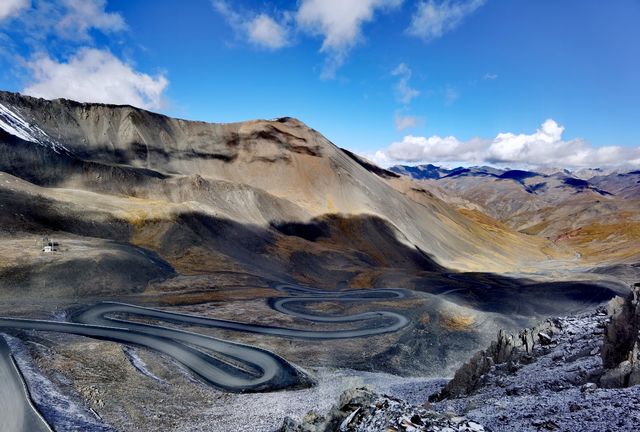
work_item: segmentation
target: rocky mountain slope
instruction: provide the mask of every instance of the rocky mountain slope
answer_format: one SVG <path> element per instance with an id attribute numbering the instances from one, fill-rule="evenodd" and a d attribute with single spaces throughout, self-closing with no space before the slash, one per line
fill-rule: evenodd
<path id="1" fill-rule="evenodd" d="M 37 273 L 38 262 L 21 253 L 25 236 L 30 234 L 32 243 L 43 233 L 55 232 L 58 237 L 85 241 L 84 247 L 102 247 L 104 241 L 119 242 L 119 251 L 110 257 L 122 261 L 139 247 L 157 254 L 155 278 L 165 276 L 167 265 L 182 273 L 202 273 L 217 270 L 260 269 L 271 276 L 284 277 L 293 274 L 309 282 L 333 286 L 337 280 L 368 280 L 376 277 L 373 267 L 412 268 L 415 272 L 443 267 L 500 271 L 534 267 L 555 252 L 502 225 L 491 230 L 432 195 L 422 190 L 396 190 L 305 124 L 290 118 L 229 124 L 212 124 L 174 119 L 127 106 L 76 103 L 68 100 L 47 101 L 4 92 L 0 93 L 0 171 L 4 177 L 0 189 L 5 204 L 14 211 L 4 211 L 0 228 L 8 238 L 2 272 L 11 273 L 14 265 Z M 299 265 L 289 265 L 296 260 L 307 263 L 304 275 Z"/>
<path id="2" fill-rule="evenodd" d="M 635 289 L 624 299 L 618 298 L 609 303 L 609 310 L 602 308 L 596 311 L 552 320 L 514 336 L 501 333 L 488 350 L 476 354 L 432 400 L 437 400 L 436 407 L 452 407 L 465 410 L 466 415 L 497 430 L 546 430 L 621 431 L 635 430 L 640 424 L 640 390 L 638 378 L 638 319 L 639 315 L 638 298 L 640 288 L 637 283 Z"/>

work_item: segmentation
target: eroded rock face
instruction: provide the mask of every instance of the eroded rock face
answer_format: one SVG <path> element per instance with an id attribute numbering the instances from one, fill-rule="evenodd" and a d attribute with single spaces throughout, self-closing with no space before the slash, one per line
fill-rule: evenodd
<path id="1" fill-rule="evenodd" d="M 522 331 L 516 335 L 506 333 L 503 329 L 499 331 L 496 340 L 492 342 L 488 349 L 477 353 L 455 373 L 454 378 L 437 395 L 433 395 L 430 400 L 437 401 L 471 394 L 483 384 L 487 373 L 493 369 L 496 364 L 504 364 L 507 369 L 515 368 L 517 363 L 527 363 L 531 361 L 534 348 L 538 346 L 546 346 L 554 343 L 553 335 L 560 331 L 558 320 L 551 319 L 538 326 Z"/>
<path id="2" fill-rule="evenodd" d="M 500 329 L 495 341 L 485 350 L 477 353 L 455 373 L 454 378 L 437 394 L 432 396 L 429 400 L 438 401 L 470 395 L 485 384 L 488 374 L 499 365 L 503 369 L 515 369 L 520 364 L 527 364 L 534 360 L 534 352 L 537 348 L 555 345 L 554 335 L 567 331 L 565 321 L 557 319 L 549 319 L 537 327 L 526 329 L 516 335 L 509 334 Z M 618 297 L 610 301 L 607 313 L 612 317 L 607 321 L 601 353 L 602 359 L 602 370 L 599 381 L 602 388 L 620 388 L 640 384 L 640 282 L 633 287 L 630 294 L 624 299 Z M 571 355 L 567 360 L 572 360 Z"/>
<path id="3" fill-rule="evenodd" d="M 334 431 L 349 432 L 424 431 L 477 432 L 490 431 L 480 424 L 470 420 L 465 417 L 439 413 L 422 407 L 413 406 L 402 400 L 392 397 L 377 394 L 365 388 L 349 389 L 342 395 L 339 402 L 325 417 L 313 412 L 309 412 L 300 423 L 289 418 L 285 419 L 281 432 L 325 432 Z"/>
<path id="4" fill-rule="evenodd" d="M 616 388 L 632 386 L 640 384 L 640 283 L 636 283 L 630 294 L 623 300 L 619 298 L 612 301 L 609 307 L 612 317 L 606 329 L 602 351 L 603 365 L 607 370 L 600 379 L 601 387 Z"/>
<path id="5" fill-rule="evenodd" d="M 601 353 L 605 331 L 611 319 L 604 308 L 594 310 L 552 320 L 551 324 L 559 328 L 551 336 L 550 342 L 543 336 L 546 344 L 536 343 L 528 354 L 523 346 L 505 350 L 511 353 L 507 361 L 484 369 L 482 361 L 470 362 L 463 367 L 467 377 L 478 378 L 474 380 L 464 380 L 457 374 L 457 388 L 450 384 L 438 396 L 458 390 L 457 396 L 432 403 L 433 410 L 451 410 L 463 412 L 471 419 L 495 430 L 533 432 L 543 430 L 598 432 L 608 430 L 614 432 L 625 432 L 638 429 L 640 422 L 640 387 L 614 388 L 603 388 L 601 378 L 608 371 L 604 369 Z M 475 360 L 486 359 L 496 352 L 495 346 L 499 345 L 497 340 L 491 349 L 477 355 Z M 508 345 L 509 338 L 501 337 L 503 347 Z M 622 373 L 629 367 L 629 361 L 621 366 Z M 464 384 L 473 383 L 466 394 Z"/>

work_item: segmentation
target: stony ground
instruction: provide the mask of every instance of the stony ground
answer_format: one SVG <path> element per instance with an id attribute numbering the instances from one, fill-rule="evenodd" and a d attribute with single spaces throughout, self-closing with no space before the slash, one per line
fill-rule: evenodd
<path id="1" fill-rule="evenodd" d="M 440 390 L 447 381 L 424 378 L 402 378 L 394 375 L 325 368 L 311 370 L 319 385 L 305 390 L 259 394 L 229 395 L 215 391 L 199 383 L 182 383 L 184 379 L 162 371 L 175 369 L 153 365 L 155 356 L 143 350 L 128 350 L 121 356 L 124 362 L 141 363 L 154 377 L 144 380 L 138 369 L 131 367 L 129 378 L 140 377 L 140 384 L 160 381 L 157 385 L 166 391 L 164 381 L 181 382 L 178 388 L 198 389 L 200 404 L 188 404 L 196 416 L 189 421 L 170 422 L 172 430 L 236 430 L 273 431 L 281 427 L 284 417 L 290 417 L 296 421 L 317 421 L 318 417 L 331 411 L 342 392 L 353 388 L 366 386 L 380 396 L 376 402 L 369 405 L 368 415 L 354 416 L 349 430 L 373 430 L 382 425 L 400 430 L 427 430 L 434 421 L 456 423 L 445 426 L 455 431 L 482 425 L 488 431 L 627 431 L 640 429 L 640 386 L 623 389 L 598 388 L 598 378 L 602 372 L 601 350 L 605 323 L 611 318 L 602 310 L 552 320 L 556 330 L 546 345 L 536 344 L 530 354 L 514 362 L 495 365 L 483 376 L 481 384 L 473 395 L 428 404 L 429 396 Z M 21 366 L 37 397 L 40 392 L 52 395 L 48 385 L 33 385 L 38 373 L 31 373 L 24 361 L 30 355 L 18 355 Z M 88 430 L 101 430 L 90 412 L 73 415 L 74 421 L 82 417 Z M 144 424 L 152 431 L 154 426 L 167 425 L 166 419 L 150 419 Z M 106 410 L 99 402 L 91 405 L 98 413 Z M 317 413 L 304 418 L 308 410 L 313 410 Z M 357 408 L 346 412 L 342 422 Z M 162 412 L 168 408 L 165 399 Z M 444 431 L 442 423 L 434 423 Z M 78 408 L 82 403 L 70 403 Z M 105 342 L 91 342 L 102 346 Z M 113 349 L 121 349 L 113 343 Z M 69 406 L 66 400 L 61 405 Z"/>
<path id="2" fill-rule="evenodd" d="M 484 432 L 489 430 L 476 422 L 464 417 L 448 413 L 441 413 L 428 409 L 424 406 L 413 406 L 398 398 L 376 394 L 368 388 L 356 388 L 344 392 L 339 401 L 325 417 L 312 411 L 306 415 L 301 423 L 289 418 L 285 420 L 281 432 L 320 432 L 329 431 L 352 432 L 452 432 Z"/>
<path id="3" fill-rule="evenodd" d="M 606 323 L 611 319 L 603 309 L 551 320 L 551 325 L 555 330 L 549 339 L 537 341 L 529 353 L 522 353 L 509 361 L 492 366 L 478 381 L 470 395 L 429 403 L 428 398 L 445 386 L 447 380 L 438 380 L 395 383 L 377 387 L 378 394 L 366 399 L 361 396 L 353 401 L 354 390 L 344 393 L 339 402 L 326 414 L 309 413 L 300 423 L 289 419 L 282 430 L 300 432 L 315 431 L 457 431 L 480 430 L 505 431 L 563 431 L 624 432 L 640 430 L 640 386 L 625 388 L 600 388 L 598 383 L 603 371 L 601 352 Z"/>
<path id="4" fill-rule="evenodd" d="M 448 400 L 432 404 L 434 409 L 458 411 L 496 431 L 534 431 L 547 430 L 570 431 L 630 431 L 640 429 L 640 386 L 621 389 L 602 389 L 596 384 L 602 371 L 601 351 L 605 322 L 610 319 L 604 311 L 600 311 L 554 320 L 554 325 L 560 328 L 549 345 L 540 345 L 534 348 L 529 364 L 520 363 L 496 365 L 485 377 L 483 385 L 475 394 L 460 399 Z"/>

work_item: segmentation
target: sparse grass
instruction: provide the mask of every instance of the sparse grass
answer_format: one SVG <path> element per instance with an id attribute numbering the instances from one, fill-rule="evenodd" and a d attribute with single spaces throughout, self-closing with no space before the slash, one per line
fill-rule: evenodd
<path id="1" fill-rule="evenodd" d="M 350 285 L 351 288 L 369 288 L 374 286 L 374 283 L 378 276 L 380 272 L 371 270 L 373 271 L 364 271 L 360 272 L 351 280 Z"/>
<path id="2" fill-rule="evenodd" d="M 502 223 L 476 210 L 469 209 L 463 208 L 459 208 L 458 211 L 464 216 L 473 221 L 477 223 L 487 230 L 494 233 L 498 233 L 503 235 L 507 235 L 515 237 L 515 233 L 513 233 L 511 229 Z"/>
<path id="3" fill-rule="evenodd" d="M 213 291 L 189 293 L 163 295 L 153 301 L 162 306 L 178 306 L 198 304 L 213 302 L 227 302 L 233 300 L 252 300 L 262 298 L 276 297 L 271 290 L 262 288 L 252 288 L 248 287 L 240 291 L 231 292 L 227 291 Z"/>
<path id="4" fill-rule="evenodd" d="M 425 327 L 429 325 L 431 321 L 431 317 L 428 313 L 425 313 L 421 314 L 417 321 L 419 325 L 425 326 Z"/>
<path id="5" fill-rule="evenodd" d="M 631 257 L 637 254 L 640 249 L 640 222 L 624 220 L 613 223 L 595 223 L 581 227 L 580 231 L 577 231 L 563 240 L 581 253 L 584 258 L 602 260 L 622 259 Z"/>
<path id="6" fill-rule="evenodd" d="M 448 315 L 440 314 L 440 322 L 443 327 L 449 330 L 454 331 L 463 331 L 469 329 L 475 322 L 475 317 L 470 315 L 458 314 L 454 314 Z"/>

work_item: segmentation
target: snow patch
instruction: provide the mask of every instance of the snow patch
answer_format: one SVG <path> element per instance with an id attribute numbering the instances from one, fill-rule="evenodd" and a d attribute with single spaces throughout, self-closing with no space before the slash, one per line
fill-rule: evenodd
<path id="1" fill-rule="evenodd" d="M 0 103 L 0 127 L 10 134 L 26 141 L 42 144 L 41 140 L 36 137 L 36 132 L 46 137 L 46 133 L 36 126 L 33 126 L 28 123 L 22 118 L 4 105 Z"/>
<path id="2" fill-rule="evenodd" d="M 132 365 L 141 373 L 151 379 L 163 384 L 168 384 L 164 380 L 158 377 L 154 374 L 148 369 L 146 364 L 142 358 L 138 355 L 135 349 L 127 346 L 123 346 L 123 351 L 125 355 Z"/>
<path id="3" fill-rule="evenodd" d="M 4 105 L 0 102 L 0 128 L 11 135 L 26 141 L 49 147 L 59 154 L 62 151 L 69 152 L 66 148 L 52 140 L 44 131 L 35 124 L 31 124 L 24 120 L 21 116 Z"/>

